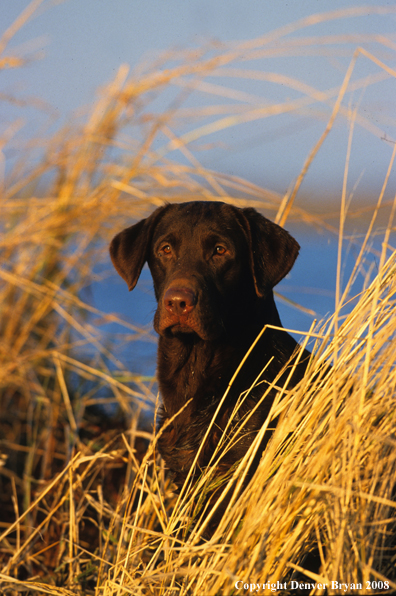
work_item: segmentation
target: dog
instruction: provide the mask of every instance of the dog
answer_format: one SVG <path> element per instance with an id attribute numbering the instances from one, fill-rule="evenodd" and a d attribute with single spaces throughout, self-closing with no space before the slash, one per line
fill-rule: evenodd
<path id="1" fill-rule="evenodd" d="M 133 291 L 145 262 L 149 264 L 158 306 L 154 318 L 154 329 L 159 335 L 157 368 L 159 388 L 163 404 L 160 411 L 158 448 L 179 489 L 188 476 L 193 479 L 207 467 L 224 432 L 234 439 L 219 460 L 216 472 L 220 478 L 242 458 L 266 420 L 279 387 L 293 388 L 304 376 L 310 355 L 308 351 L 300 351 L 297 342 L 282 328 L 272 290 L 290 271 L 299 253 L 299 244 L 289 233 L 251 208 L 238 208 L 225 203 L 193 201 L 180 204 L 168 204 L 157 209 L 148 217 L 117 234 L 110 244 L 110 255 L 116 270 Z M 229 388 L 230 381 L 245 355 L 265 326 L 264 331 Z M 270 436 L 268 431 L 263 442 L 262 449 Z M 228 388 L 226 398 L 221 401 Z"/>

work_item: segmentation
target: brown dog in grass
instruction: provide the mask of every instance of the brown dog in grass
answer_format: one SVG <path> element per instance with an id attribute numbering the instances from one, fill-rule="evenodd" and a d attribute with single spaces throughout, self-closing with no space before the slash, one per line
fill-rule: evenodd
<path id="1" fill-rule="evenodd" d="M 293 365 L 298 345 L 290 335 L 282 329 L 272 289 L 291 270 L 299 251 L 299 245 L 286 231 L 251 208 L 242 209 L 220 202 L 190 202 L 181 204 L 171 204 L 158 208 L 147 218 L 119 233 L 111 242 L 110 253 L 114 266 L 132 291 L 136 284 L 143 266 L 147 262 L 151 272 L 158 306 L 154 319 L 154 327 L 159 335 L 158 356 L 158 379 L 163 405 L 160 416 L 160 428 L 167 422 L 159 439 L 159 449 L 178 486 L 182 486 L 199 451 L 193 478 L 208 465 L 224 430 L 234 439 L 220 459 L 216 474 L 221 476 L 243 457 L 267 417 L 277 390 L 272 384 L 290 389 L 303 377 L 310 355 L 305 351 Z M 204 436 L 238 366 L 256 338 L 266 325 L 266 329 L 240 370 L 219 410 L 203 446 Z M 249 415 L 266 391 L 266 395 L 253 414 Z"/>

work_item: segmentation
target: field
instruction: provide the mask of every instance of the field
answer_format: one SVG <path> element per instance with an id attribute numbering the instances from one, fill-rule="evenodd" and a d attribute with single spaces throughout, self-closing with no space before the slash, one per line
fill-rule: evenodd
<path id="1" fill-rule="evenodd" d="M 263 105 L 246 99 L 236 88 L 214 84 L 213 74 L 242 77 L 241 63 L 253 58 L 310 47 L 308 37 L 301 38 L 301 47 L 288 39 L 292 26 L 283 32 L 229 47 L 212 45 L 195 51 L 168 52 L 156 62 L 130 72 L 122 65 L 113 81 L 103 88 L 91 113 L 48 138 L 32 141 L 23 158 L 4 162 L 1 199 L 0 332 L 0 587 L 2 594 L 201 596 L 256 593 L 288 594 L 302 582 L 302 593 L 323 594 L 354 593 L 389 593 L 396 588 L 395 553 L 396 417 L 395 407 L 396 257 L 394 238 L 396 198 L 387 199 L 396 153 L 396 143 L 391 143 L 382 188 L 366 211 L 359 238 L 347 237 L 348 221 L 360 211 L 349 206 L 354 195 L 348 188 L 348 169 L 354 129 L 361 115 L 344 101 L 348 91 L 362 89 L 384 76 L 396 78 L 396 72 L 381 58 L 356 44 L 342 85 L 318 97 L 314 90 L 290 80 L 302 97 L 282 104 Z M 334 314 L 300 336 L 315 354 L 310 373 L 292 393 L 281 390 L 270 416 L 281 418 L 248 491 L 239 492 L 250 451 L 228 481 L 236 488 L 228 510 L 210 541 L 202 537 L 211 512 L 195 509 L 196 497 L 210 480 L 211 469 L 194 485 L 177 494 L 157 452 L 152 413 L 159 404 L 154 380 L 130 370 L 123 362 L 121 347 L 137 341 L 156 341 L 152 331 L 116 314 L 100 312 L 90 301 L 90 286 L 110 274 L 107 246 L 113 235 L 125 226 L 125 212 L 132 223 L 166 201 L 223 200 L 238 206 L 254 206 L 282 225 L 289 221 L 303 222 L 314 230 L 330 230 L 329 220 L 305 209 L 297 199 L 302 182 L 338 118 L 343 117 L 350 132 L 337 224 L 340 251 Z M 284 197 L 248 181 L 201 167 L 197 145 L 216 132 L 278 114 L 302 110 L 316 100 L 329 107 L 322 133 L 308 155 L 298 178 Z M 25 59 L 8 52 L 8 42 L 29 16 L 25 13 L 0 41 L 0 68 L 23 67 Z M 341 283 L 343 246 L 353 242 L 357 252 L 351 278 Z M 355 66 L 366 59 L 376 68 L 376 76 L 352 81 Z M 11 122 L 1 136 L 3 150 L 11 146 L 19 124 Z M 198 87 L 210 97 L 204 106 L 190 105 L 187 100 Z M 169 94 L 169 108 L 158 114 L 153 106 L 160 96 Z M 319 46 L 330 53 L 335 42 L 323 39 Z M 375 267 L 368 266 L 378 239 L 382 248 L 374 254 Z M 333 364 L 326 378 L 321 373 L 324 362 Z M 361 280 L 359 294 L 352 295 L 358 276 Z M 339 38 L 339 47 L 352 40 Z"/>

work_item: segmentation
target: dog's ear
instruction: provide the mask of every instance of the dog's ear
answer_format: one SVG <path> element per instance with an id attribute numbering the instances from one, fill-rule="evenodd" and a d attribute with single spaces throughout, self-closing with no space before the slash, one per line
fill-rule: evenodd
<path id="1" fill-rule="evenodd" d="M 130 291 L 134 289 L 148 255 L 148 249 L 152 239 L 153 231 L 159 219 L 162 215 L 166 207 L 160 207 L 153 212 L 150 216 L 127 228 L 122 231 L 113 238 L 109 249 L 112 262 L 119 275 L 127 282 Z"/>
<path id="2" fill-rule="evenodd" d="M 294 238 L 286 231 L 260 214 L 254 208 L 246 208 L 241 210 L 245 219 L 250 252 L 250 256 L 256 292 L 258 296 L 263 296 L 283 279 L 292 267 L 298 255 L 300 246 Z"/>

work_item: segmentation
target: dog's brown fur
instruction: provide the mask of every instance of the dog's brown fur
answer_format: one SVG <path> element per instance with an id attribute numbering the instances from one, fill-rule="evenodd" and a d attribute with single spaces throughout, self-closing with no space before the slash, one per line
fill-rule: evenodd
<path id="1" fill-rule="evenodd" d="M 163 403 L 160 419 L 160 427 L 176 414 L 175 419 L 165 428 L 159 440 L 159 449 L 178 486 L 183 484 L 216 409 L 236 369 L 247 351 L 265 325 L 282 327 L 271 290 L 291 269 L 298 254 L 299 245 L 287 232 L 251 208 L 241 209 L 219 202 L 192 202 L 181 204 L 171 204 L 157 209 L 147 218 L 121 232 L 112 241 L 110 251 L 113 264 L 131 290 L 135 287 L 144 263 L 148 263 L 152 274 L 158 306 L 154 319 L 154 327 L 159 335 L 158 356 L 158 381 Z M 260 381 L 241 402 L 238 412 L 228 430 L 230 434 L 252 409 L 268 387 L 285 368 L 277 383 L 282 386 L 291 370 L 286 369 L 298 347 L 295 340 L 282 329 L 267 328 L 235 380 L 200 453 L 197 464 L 198 470 L 206 467 L 240 396 L 250 388 L 256 379 Z M 224 454 L 218 467 L 219 476 L 241 459 L 266 419 L 276 390 L 272 389 L 244 426 L 233 446 Z M 304 374 L 310 354 L 305 351 L 289 381 L 288 388 L 294 386 Z"/>

